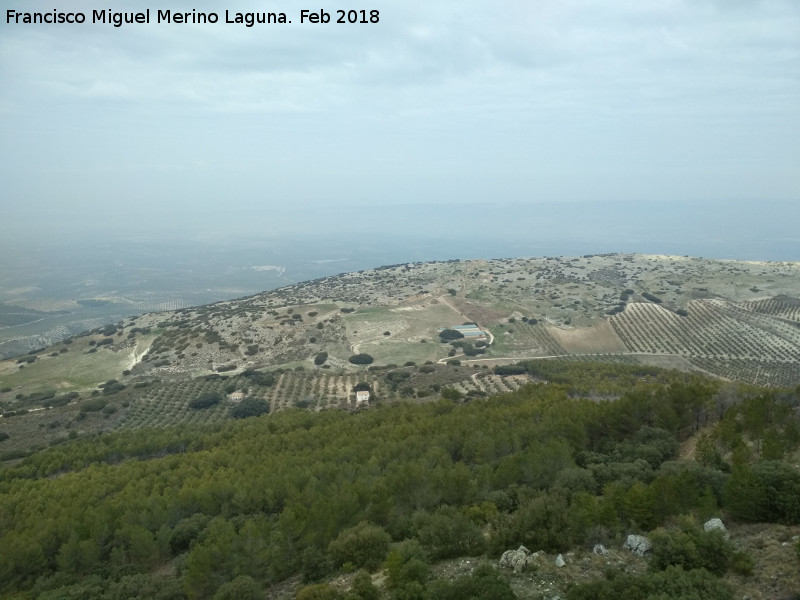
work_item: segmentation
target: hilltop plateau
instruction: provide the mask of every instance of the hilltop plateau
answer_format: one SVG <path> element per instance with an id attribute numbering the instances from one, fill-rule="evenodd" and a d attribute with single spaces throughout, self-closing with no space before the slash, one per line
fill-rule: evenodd
<path id="1" fill-rule="evenodd" d="M 493 364 L 505 360 L 574 356 L 614 358 L 686 369 L 701 369 L 716 375 L 768 385 L 793 384 L 800 376 L 800 264 L 727 261 L 683 257 L 614 254 L 564 258 L 480 260 L 401 264 L 322 278 L 231 301 L 127 318 L 114 327 L 100 328 L 40 353 L 23 376 L 15 359 L 0 363 L 1 382 L 12 387 L 34 380 L 70 389 L 89 383 L 79 375 L 83 363 L 98 373 L 190 377 L 228 369 L 236 373 L 248 368 L 312 366 L 318 352 L 328 352 L 327 367 L 348 369 L 351 354 L 370 353 L 378 364 L 435 361 L 448 357 L 450 347 L 439 343 L 438 329 L 473 322 L 489 334 L 484 354 L 463 357 L 462 363 Z M 72 359 L 92 349 L 100 354 L 88 360 Z"/>
<path id="2" fill-rule="evenodd" d="M 0 403 L 5 413 L 0 429 L 15 438 L 4 443 L 5 452 L 15 453 L 89 431 L 225 419 L 225 402 L 203 411 L 192 411 L 188 404 L 199 395 L 239 393 L 264 400 L 272 411 L 294 406 L 316 409 L 351 406 L 356 383 L 369 386 L 374 400 L 435 399 L 444 386 L 459 395 L 473 397 L 513 390 L 536 378 L 528 371 L 501 368 L 521 361 L 588 360 L 673 368 L 756 385 L 791 386 L 800 383 L 800 264 L 730 261 L 674 256 L 611 254 L 564 258 L 505 259 L 410 263 L 330 276 L 234 300 L 138 316 L 80 334 L 50 347 L 0 362 Z M 440 332 L 467 324 L 467 337 L 441 339 Z"/>

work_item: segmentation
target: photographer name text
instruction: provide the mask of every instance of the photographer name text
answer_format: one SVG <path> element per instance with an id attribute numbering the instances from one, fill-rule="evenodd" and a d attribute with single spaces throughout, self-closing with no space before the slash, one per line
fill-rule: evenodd
<path id="1" fill-rule="evenodd" d="M 17 25 L 41 25 L 64 24 L 74 25 L 95 24 L 105 24 L 118 28 L 128 25 L 155 24 L 172 24 L 183 25 L 230 24 L 248 27 L 270 24 L 289 24 L 294 22 L 286 12 L 240 12 L 226 9 L 222 12 L 208 12 L 193 10 L 188 12 L 165 9 L 148 9 L 138 12 L 120 12 L 107 9 L 88 12 L 66 12 L 55 9 L 45 12 L 31 12 L 8 9 L 6 13 L 6 24 Z M 318 10 L 302 9 L 293 15 L 295 22 L 302 24 L 374 24 L 380 23 L 380 11 L 375 9 L 350 9 Z"/>

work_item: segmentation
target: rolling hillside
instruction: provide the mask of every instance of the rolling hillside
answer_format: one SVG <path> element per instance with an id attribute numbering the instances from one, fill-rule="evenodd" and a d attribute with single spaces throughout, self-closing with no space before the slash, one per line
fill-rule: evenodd
<path id="1" fill-rule="evenodd" d="M 0 421 L 0 431 L 15 432 L 16 441 L 4 441 L 4 451 L 16 452 L 86 431 L 227 418 L 224 407 L 200 414 L 187 408 L 197 394 L 242 392 L 265 400 L 274 412 L 295 405 L 316 410 L 349 406 L 354 400 L 353 388 L 358 381 L 372 386 L 373 398 L 390 401 L 406 398 L 438 398 L 443 386 L 472 397 L 519 388 L 531 375 L 493 373 L 498 365 L 543 359 L 588 360 L 673 368 L 761 386 L 792 386 L 800 383 L 800 264 L 721 261 L 699 258 L 615 254 L 565 258 L 509 259 L 402 264 L 327 277 L 231 301 L 142 315 L 84 333 L 49 348 L 0 362 L 0 404 L 6 417 Z M 474 322 L 486 336 L 442 343 L 439 330 Z M 270 386 L 255 385 L 243 373 L 270 371 Z M 349 362 L 358 353 L 374 358 L 370 367 Z M 107 404 L 83 411 L 83 402 L 97 397 Z"/>

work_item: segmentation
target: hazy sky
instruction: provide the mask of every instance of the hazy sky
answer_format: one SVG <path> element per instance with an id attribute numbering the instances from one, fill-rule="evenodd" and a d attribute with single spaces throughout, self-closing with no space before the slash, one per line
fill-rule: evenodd
<path id="1" fill-rule="evenodd" d="M 180 214 L 212 222 L 287 206 L 300 211 L 340 205 L 367 206 L 437 203 L 639 202 L 645 205 L 676 202 L 776 201 L 800 205 L 800 3 L 796 0 L 434 0 L 366 0 L 359 3 L 225 0 L 135 0 L 0 0 L 0 194 L 6 227 L 53 215 L 61 222 L 132 225 L 159 207 L 166 222 L 178 224 Z M 301 8 L 316 8 L 362 8 L 381 11 L 378 24 L 299 24 Z M 85 12 L 85 25 L 7 24 L 7 10 L 54 10 Z M 293 24 L 244 26 L 224 23 L 226 11 L 285 11 Z M 93 9 L 140 11 L 150 7 L 152 23 L 115 26 L 90 23 Z M 192 10 L 218 12 L 220 24 L 155 24 L 157 9 Z"/>

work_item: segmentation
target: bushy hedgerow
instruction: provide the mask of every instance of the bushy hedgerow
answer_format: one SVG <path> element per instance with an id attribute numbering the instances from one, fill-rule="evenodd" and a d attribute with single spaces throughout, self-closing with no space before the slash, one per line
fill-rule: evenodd
<path id="1" fill-rule="evenodd" d="M 349 357 L 348 361 L 353 364 L 362 365 L 372 364 L 374 362 L 374 358 L 370 355 L 365 353 L 360 353 Z"/>

